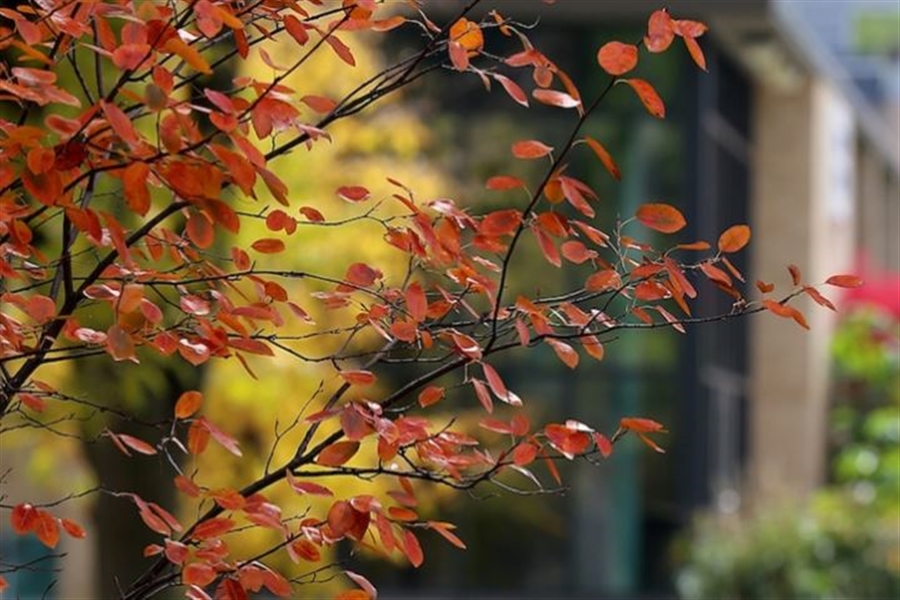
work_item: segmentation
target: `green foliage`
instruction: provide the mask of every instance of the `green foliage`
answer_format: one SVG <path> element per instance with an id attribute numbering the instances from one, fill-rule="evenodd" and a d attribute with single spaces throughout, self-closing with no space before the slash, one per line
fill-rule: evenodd
<path id="1" fill-rule="evenodd" d="M 806 504 L 763 509 L 751 516 L 726 520 L 709 517 L 701 520 L 676 548 L 676 558 L 682 566 L 675 584 L 682 598 L 798 599 L 803 598 L 900 598 L 900 395 L 898 363 L 900 325 L 868 312 L 849 316 L 836 334 L 833 349 L 836 375 L 836 405 L 832 413 L 832 484 L 816 493 Z"/>

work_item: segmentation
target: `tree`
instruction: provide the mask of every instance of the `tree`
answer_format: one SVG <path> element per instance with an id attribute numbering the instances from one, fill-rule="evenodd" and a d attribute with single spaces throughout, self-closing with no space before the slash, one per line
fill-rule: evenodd
<path id="1" fill-rule="evenodd" d="M 651 435 L 665 431 L 655 420 L 632 416 L 614 425 L 568 422 L 531 425 L 520 398 L 491 363 L 494 356 L 546 345 L 573 370 L 583 354 L 601 361 L 607 343 L 622 332 L 711 322 L 767 311 L 807 326 L 790 300 L 802 294 L 831 309 L 831 303 L 792 266 L 794 287 L 776 299 L 772 285 L 756 282 L 762 299 L 749 300 L 741 290 L 743 277 L 727 257 L 747 246 L 751 228 L 735 223 L 715 243 L 670 241 L 686 224 L 677 207 L 653 201 L 614 225 L 592 223 L 596 193 L 567 169 L 571 154 L 591 152 L 614 179 L 622 175 L 601 141 L 582 135 L 582 127 L 611 93 L 634 93 L 652 117 L 664 118 L 666 106 L 649 81 L 629 76 L 643 53 L 662 53 L 678 38 L 701 69 L 706 65 L 698 40 L 706 25 L 655 11 L 646 36 L 635 44 L 611 41 L 598 50 L 597 62 L 610 78 L 603 90 L 580 90 L 563 69 L 530 43 L 527 27 L 473 0 L 447 14 L 430 17 L 416 2 L 253 0 L 85 3 L 50 0 L 0 10 L 0 48 L 7 60 L 0 81 L 4 115 L 0 122 L 0 269 L 2 273 L 0 434 L 27 427 L 42 435 L 70 435 L 73 422 L 100 423 L 111 409 L 120 419 L 116 428 L 102 429 L 101 440 L 140 465 L 152 455 L 169 469 L 170 485 L 192 509 L 178 519 L 175 507 L 102 482 L 91 493 L 131 506 L 158 541 L 146 547 L 147 570 L 131 582 L 119 581 L 120 597 L 137 600 L 180 586 L 190 598 L 241 598 L 262 588 L 285 598 L 324 573 L 343 571 L 357 586 L 342 598 L 375 597 L 369 580 L 337 563 L 319 563 L 323 552 L 342 541 L 388 554 L 399 551 L 416 567 L 425 559 L 418 539 L 429 530 L 464 549 L 451 523 L 423 520 L 417 511 L 417 487 L 430 484 L 461 490 L 492 484 L 514 491 L 505 474 L 522 473 L 537 489 L 562 484 L 555 464 L 561 460 L 609 458 L 616 443 L 630 432 L 661 453 Z M 498 173 L 485 184 L 507 207 L 486 211 L 473 202 L 418 199 L 415 183 L 387 179 L 392 192 L 373 193 L 375 182 L 346 181 L 330 198 L 300 205 L 284 180 L 291 163 L 331 140 L 331 127 L 427 76 L 474 74 L 524 107 L 537 103 L 572 113 L 573 125 L 554 140 L 518 140 L 511 147 L 516 159 L 546 163 L 534 182 Z M 291 450 L 282 464 L 269 460 L 238 489 L 209 487 L 196 460 L 213 444 L 244 460 L 233 422 L 200 415 L 215 400 L 192 388 L 177 395 L 166 418 L 147 421 L 135 412 L 37 378 L 51 364 L 79 363 L 98 356 L 121 371 L 126 363 L 177 364 L 199 369 L 210 361 L 239 361 L 252 379 L 264 359 L 282 357 L 329 366 L 312 398 L 288 398 L 296 418 L 286 426 L 276 424 L 276 445 Z M 356 68 L 349 37 L 404 31 L 416 31 L 418 45 L 338 98 L 290 87 L 316 55 L 333 52 L 348 73 Z M 303 234 L 318 227 L 334 236 L 349 235 L 356 224 L 376 225 L 394 261 L 374 262 L 340 255 L 341 271 L 296 271 L 278 266 L 287 241 L 304 252 L 328 254 L 328 237 Z M 523 244 L 534 244 L 552 267 L 573 270 L 576 287 L 511 297 L 511 269 Z M 13 530 L 55 548 L 62 534 L 84 538 L 84 526 L 56 516 L 57 504 L 3 503 Z M 451 403 L 451 398 L 476 398 L 486 413 L 476 432 L 428 417 L 433 405 Z M 691 316 L 690 300 L 717 287 L 735 300 L 728 314 Z M 382 479 L 392 488 L 382 496 L 335 493 L 337 480 Z M 232 77 L 233 67 L 258 55 L 273 75 Z M 249 555 L 237 541 L 259 530 L 274 536 L 264 551 Z M 375 386 L 394 365 L 407 365 L 401 384 L 387 390 Z M 328 219 L 326 205 L 336 199 L 353 207 L 350 218 Z M 275 63 L 270 49 L 280 43 L 292 44 L 291 64 Z M 305 569 L 272 568 L 272 560 L 285 555 Z M 846 287 L 860 285 L 852 276 L 834 276 L 825 283 Z M 294 490 L 292 502 L 273 502 L 275 488 Z M 321 340 L 326 352 L 308 355 L 308 340 Z M 0 565 L 0 590 L 7 585 L 1 574 L 23 566 Z M 540 282 L 524 279 L 516 287 L 535 290 Z M 329 316 L 313 323 L 311 305 Z M 247 245 L 242 237 L 266 228 Z"/>

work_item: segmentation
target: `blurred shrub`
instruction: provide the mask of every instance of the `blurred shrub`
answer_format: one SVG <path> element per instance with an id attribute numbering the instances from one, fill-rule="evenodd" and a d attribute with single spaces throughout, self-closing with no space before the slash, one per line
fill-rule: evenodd
<path id="1" fill-rule="evenodd" d="M 831 483 L 802 505 L 767 508 L 745 517 L 703 517 L 675 546 L 675 556 L 680 566 L 675 583 L 681 598 L 797 599 L 824 598 L 835 599 L 900 598 L 900 323 L 876 312 L 861 312 L 848 318 L 840 327 L 833 345 L 836 379 L 831 438 L 832 469 Z"/>

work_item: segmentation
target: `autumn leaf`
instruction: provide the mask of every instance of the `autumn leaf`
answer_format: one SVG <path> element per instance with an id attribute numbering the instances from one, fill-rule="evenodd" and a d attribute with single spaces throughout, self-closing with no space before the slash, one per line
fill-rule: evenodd
<path id="1" fill-rule="evenodd" d="M 720 252 L 729 253 L 733 253 L 739 251 L 748 244 L 751 236 L 751 231 L 748 225 L 734 225 L 723 232 L 720 236 L 718 242 L 718 248 Z"/>
<path id="2" fill-rule="evenodd" d="M 484 46 L 484 36 L 478 24 L 465 18 L 455 21 L 449 31 L 449 39 L 457 44 L 467 53 L 469 57 L 473 57 L 480 53 Z"/>
<path id="3" fill-rule="evenodd" d="M 542 89 L 534 89 L 531 95 L 538 101 L 547 105 L 566 109 L 570 108 L 581 107 L 581 101 L 566 93 L 554 90 Z"/>
<path id="4" fill-rule="evenodd" d="M 603 145 L 592 137 L 588 136 L 584 138 L 585 140 L 607 170 L 615 179 L 620 180 L 621 178 L 621 173 L 618 167 L 612 157 Z"/>
<path id="5" fill-rule="evenodd" d="M 648 82 L 642 79 L 633 79 L 623 79 L 621 81 L 630 86 L 638 96 L 641 101 L 649 113 L 654 116 L 661 119 L 665 117 L 665 105 L 653 86 Z"/>
<path id="6" fill-rule="evenodd" d="M 537 140 L 523 140 L 513 144 L 512 149 L 512 153 L 516 158 L 525 159 L 534 159 L 543 157 L 551 153 L 553 148 Z"/>
<path id="7" fill-rule="evenodd" d="M 614 41 L 606 44 L 599 49 L 597 56 L 597 60 L 600 66 L 609 74 L 615 76 L 620 76 L 632 70 L 637 66 L 638 60 L 638 48 L 633 45 Z"/>
<path id="8" fill-rule="evenodd" d="M 644 225 L 649 228 L 662 233 L 671 234 L 679 231 L 686 226 L 686 220 L 680 211 L 668 204 L 654 203 L 641 205 L 636 214 L 637 219 Z"/>
<path id="9" fill-rule="evenodd" d="M 651 52 L 656 53 L 660 53 L 668 49 L 675 37 L 675 27 L 670 15 L 666 9 L 661 9 L 652 13 L 648 22 L 648 30 L 647 34 L 644 38 L 644 46 Z"/>
<path id="10" fill-rule="evenodd" d="M 358 441 L 339 441 L 325 447 L 315 459 L 316 464 L 331 467 L 339 467 L 348 461 L 355 455 L 359 448 L 360 444 Z"/>
<path id="11" fill-rule="evenodd" d="M 826 279 L 825 283 L 836 287 L 849 288 L 857 288 L 863 286 L 863 281 L 860 277 L 853 275 L 834 275 Z"/>

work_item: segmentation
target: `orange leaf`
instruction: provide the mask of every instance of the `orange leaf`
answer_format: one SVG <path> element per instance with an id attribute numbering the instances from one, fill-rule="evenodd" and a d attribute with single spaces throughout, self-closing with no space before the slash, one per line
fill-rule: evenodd
<path id="1" fill-rule="evenodd" d="M 414 567 L 418 568 L 424 561 L 424 556 L 421 547 L 417 538 L 410 530 L 404 528 L 402 541 L 404 552 Z"/>
<path id="2" fill-rule="evenodd" d="M 356 512 L 346 500 L 341 500 L 334 503 L 328 512 L 327 521 L 333 535 L 338 538 L 349 532 L 354 527 L 356 520 Z"/>
<path id="3" fill-rule="evenodd" d="M 203 403 L 203 394 L 195 390 L 182 393 L 175 405 L 175 418 L 180 419 L 186 419 L 198 411 Z"/>
<path id="4" fill-rule="evenodd" d="M 418 402 L 423 408 L 439 402 L 444 397 L 445 393 L 444 388 L 435 386 L 429 386 L 420 393 L 418 397 Z"/>
<path id="5" fill-rule="evenodd" d="M 718 241 L 718 248 L 720 252 L 729 253 L 733 253 L 738 251 L 745 247 L 749 241 L 751 236 L 751 231 L 749 226 L 745 225 L 734 225 L 722 233 Z"/>
<path id="6" fill-rule="evenodd" d="M 376 375 L 369 371 L 363 370 L 348 370 L 339 372 L 339 374 L 344 380 L 353 385 L 359 385 L 364 386 L 373 384 L 377 379 Z"/>
<path id="7" fill-rule="evenodd" d="M 553 349 L 560 360 L 571 369 L 573 369 L 578 365 L 579 359 L 578 353 L 568 344 L 560 340 L 549 338 L 545 340 Z"/>
<path id="8" fill-rule="evenodd" d="M 59 541 L 60 535 L 60 530 L 58 520 L 46 511 L 38 510 L 37 522 L 34 528 L 34 532 L 37 538 L 46 546 L 50 548 L 55 548 Z"/>
<path id="9" fill-rule="evenodd" d="M 107 331 L 106 348 L 108 353 L 112 356 L 115 361 L 129 360 L 136 363 L 139 362 L 135 354 L 135 349 L 133 341 L 130 334 L 118 324 L 113 324 Z"/>
<path id="10" fill-rule="evenodd" d="M 339 441 L 324 448 L 314 461 L 321 466 L 338 467 L 344 464 L 354 456 L 358 450 L 360 445 L 359 441 Z"/>
<path id="11" fill-rule="evenodd" d="M 707 72 L 707 65 L 705 57 L 699 44 L 694 37 L 684 36 L 683 40 L 687 48 L 690 55 L 699 68 Z"/>
<path id="12" fill-rule="evenodd" d="M 592 435 L 595 443 L 603 458 L 607 458 L 613 453 L 613 446 L 609 439 L 604 435 L 597 432 L 593 432 Z"/>
<path id="13" fill-rule="evenodd" d="M 624 429 L 638 433 L 665 432 L 664 426 L 661 424 L 653 420 L 645 418 L 622 418 L 620 421 L 620 426 Z"/>
<path id="14" fill-rule="evenodd" d="M 554 90 L 542 89 L 535 89 L 532 93 L 533 97 L 540 102 L 547 105 L 563 108 L 572 108 L 581 106 L 581 101 L 566 93 Z"/>
<path id="15" fill-rule="evenodd" d="M 484 217 L 479 226 L 479 233 L 485 236 L 496 237 L 513 234 L 517 229 L 521 222 L 521 212 L 515 209 L 508 209 L 492 212 Z"/>
<path id="16" fill-rule="evenodd" d="M 32 531 L 37 527 L 38 519 L 38 510 L 29 504 L 18 504 L 12 510 L 10 516 L 10 520 L 14 533 L 21 535 Z"/>
<path id="17" fill-rule="evenodd" d="M 464 18 L 456 21 L 451 27 L 449 33 L 449 39 L 458 44 L 467 52 L 468 56 L 474 56 L 482 51 L 484 44 L 484 36 L 478 24 Z"/>
<path id="18" fill-rule="evenodd" d="M 524 187 L 524 183 L 520 178 L 509 176 L 494 176 L 487 180 L 485 187 L 490 190 L 509 190 Z"/>
<path id="19" fill-rule="evenodd" d="M 192 540 L 202 540 L 221 536 L 231 530 L 235 522 L 228 518 L 222 517 L 216 517 L 200 522 L 194 529 L 190 537 Z"/>
<path id="20" fill-rule="evenodd" d="M 282 252 L 285 248 L 284 242 L 278 239 L 268 238 L 264 238 L 256 241 L 251 244 L 251 248 L 258 252 L 265 254 L 270 254 Z"/>
<path id="21" fill-rule="evenodd" d="M 652 85 L 647 81 L 640 79 L 633 78 L 631 79 L 625 79 L 621 80 L 632 88 L 642 102 L 649 113 L 654 116 L 661 119 L 665 117 L 665 106 L 662 100 Z"/>
<path id="22" fill-rule="evenodd" d="M 538 159 L 551 153 L 553 148 L 537 140 L 524 140 L 516 142 L 512 146 L 512 153 L 516 158 L 525 159 Z"/>
<path id="23" fill-rule="evenodd" d="M 651 52 L 658 53 L 665 51 L 671 44 L 674 39 L 675 33 L 675 26 L 667 10 L 661 9 L 654 12 L 650 17 L 648 23 L 648 33 L 644 40 L 645 47 Z"/>
<path id="24" fill-rule="evenodd" d="M 600 66 L 609 74 L 615 76 L 620 76 L 630 71 L 636 67 L 638 62 L 638 48 L 633 45 L 614 41 L 606 44 L 599 49 L 597 56 L 597 60 Z"/>
<path id="25" fill-rule="evenodd" d="M 529 103 L 526 95 L 520 86 L 507 77 L 499 74 L 494 74 L 493 78 L 499 82 L 510 97 L 511 97 L 518 103 L 523 106 L 528 107 Z"/>
<path id="26" fill-rule="evenodd" d="M 215 230 L 211 221 L 204 213 L 197 211 L 193 211 L 187 220 L 185 228 L 189 238 L 198 248 L 207 249 L 211 247 L 214 242 L 215 236 Z"/>
<path id="27" fill-rule="evenodd" d="M 822 306 L 827 307 L 833 311 L 837 310 L 836 309 L 835 305 L 828 299 L 818 292 L 816 288 L 809 286 L 803 286 L 803 291 L 813 299 L 817 303 Z"/>
<path id="28" fill-rule="evenodd" d="M 441 522 L 429 521 L 428 524 L 431 529 L 435 531 L 456 547 L 465 551 L 466 545 L 462 540 L 449 530 L 456 528 L 452 524 Z"/>
<path id="29" fill-rule="evenodd" d="M 218 574 L 213 567 L 206 563 L 195 562 L 185 566 L 182 572 L 182 583 L 189 585 L 195 585 L 202 588 L 210 584 L 217 578 Z"/>
<path id="30" fill-rule="evenodd" d="M 597 156 L 608 171 L 615 179 L 620 180 L 621 178 L 621 173 L 618 167 L 609 153 L 602 144 L 593 138 L 587 136 L 585 140 Z"/>
<path id="31" fill-rule="evenodd" d="M 146 455 L 153 455 L 157 454 L 157 450 L 153 446 L 146 442 L 135 437 L 125 434 L 116 434 L 116 437 L 124 444 L 136 452 Z"/>
<path id="32" fill-rule="evenodd" d="M 342 186 L 337 189 L 336 192 L 339 197 L 346 201 L 355 203 L 367 200 L 371 195 L 369 190 L 362 186 Z"/>
<path id="33" fill-rule="evenodd" d="M 833 275 L 826 280 L 825 283 L 836 287 L 849 288 L 857 288 L 863 286 L 863 281 L 860 277 L 853 275 Z"/>
<path id="34" fill-rule="evenodd" d="M 800 284 L 802 280 L 802 275 L 800 270 L 798 266 L 794 264 L 788 265 L 788 270 L 791 276 L 793 285 L 796 286 Z"/>
<path id="35" fill-rule="evenodd" d="M 407 308 L 410 315 L 416 322 L 422 322 L 427 316 L 428 304 L 426 295 L 422 287 L 417 281 L 408 286 L 404 294 Z"/>
<path id="36" fill-rule="evenodd" d="M 638 220 L 647 227 L 656 231 L 669 234 L 674 233 L 685 227 L 686 222 L 681 212 L 670 205 L 658 203 L 643 204 L 638 210 L 636 214 Z"/>

